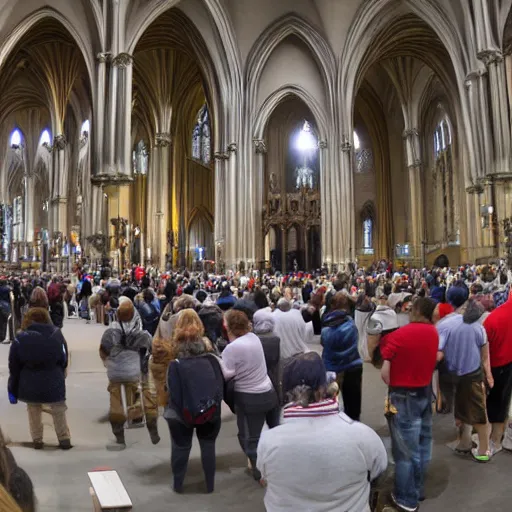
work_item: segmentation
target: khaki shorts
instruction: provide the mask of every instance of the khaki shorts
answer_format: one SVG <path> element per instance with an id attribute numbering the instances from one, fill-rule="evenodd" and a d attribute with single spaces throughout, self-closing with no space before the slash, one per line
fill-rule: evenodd
<path id="1" fill-rule="evenodd" d="M 455 418 L 468 425 L 487 424 L 486 401 L 486 392 L 484 383 L 482 378 L 476 378 L 473 376 L 464 376 L 458 378 L 456 385 L 455 400 Z"/>

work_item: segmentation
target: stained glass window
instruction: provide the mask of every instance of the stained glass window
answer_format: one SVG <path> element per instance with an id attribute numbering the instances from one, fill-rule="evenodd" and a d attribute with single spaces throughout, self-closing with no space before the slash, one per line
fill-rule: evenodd
<path id="1" fill-rule="evenodd" d="M 372 172 L 374 167 L 373 162 L 373 154 L 371 148 L 362 147 L 360 139 L 357 133 L 354 130 L 353 138 L 354 142 L 355 160 L 356 163 L 355 168 L 356 173 L 363 173 Z"/>
<path id="2" fill-rule="evenodd" d="M 192 138 L 192 158 L 198 160 L 207 165 L 211 160 L 211 131 L 208 108 L 207 108 L 206 103 L 200 110 L 198 114 L 196 124 L 193 131 Z"/>
<path id="3" fill-rule="evenodd" d="M 373 239 L 372 241 L 373 235 L 373 223 L 372 219 L 369 218 L 363 221 L 363 241 L 364 249 L 372 249 L 373 247 Z"/>

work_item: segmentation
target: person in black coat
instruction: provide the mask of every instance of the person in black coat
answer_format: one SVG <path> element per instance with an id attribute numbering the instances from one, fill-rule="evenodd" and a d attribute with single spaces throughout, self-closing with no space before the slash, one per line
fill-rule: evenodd
<path id="1" fill-rule="evenodd" d="M 11 291 L 8 285 L 6 280 L 0 280 L 0 343 L 4 342 L 6 338 L 7 334 L 8 320 L 12 312 L 10 294 Z"/>
<path id="2" fill-rule="evenodd" d="M 143 329 L 149 332 L 153 337 L 159 324 L 160 317 L 160 313 L 152 302 L 155 300 L 155 294 L 150 288 L 146 288 L 143 293 L 143 300 L 139 303 L 138 308 L 139 313 L 142 321 Z"/>
<path id="3" fill-rule="evenodd" d="M 66 390 L 65 379 L 69 356 L 67 344 L 60 330 L 53 325 L 47 309 L 34 307 L 29 309 L 23 320 L 22 329 L 11 346 L 9 357 L 9 375 L 8 389 L 10 402 L 14 404 L 18 401 L 27 402 L 30 429 L 35 449 L 43 449 L 43 435 L 42 412 L 44 404 L 48 404 L 53 420 L 60 448 L 66 450 L 71 448 L 70 434 L 66 417 Z"/>

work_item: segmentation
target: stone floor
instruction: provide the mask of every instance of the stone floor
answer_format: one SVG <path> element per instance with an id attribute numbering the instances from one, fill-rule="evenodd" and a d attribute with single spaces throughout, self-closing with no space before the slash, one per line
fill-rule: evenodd
<path id="1" fill-rule="evenodd" d="M 134 503 L 134 511 L 159 512 L 166 510 L 264 512 L 262 488 L 245 474 L 246 461 L 238 445 L 236 423 L 229 410 L 223 412 L 223 426 L 217 444 L 217 465 L 216 492 L 212 495 L 205 495 L 197 442 L 193 446 L 184 495 L 176 495 L 171 491 L 170 444 L 165 421 L 159 421 L 163 441 L 155 447 L 151 444 L 146 430 L 132 430 L 127 433 L 128 448 L 123 452 L 110 452 L 105 447 L 113 438 L 107 420 L 108 400 L 106 376 L 98 355 L 99 341 L 103 328 L 71 319 L 63 329 L 72 354 L 72 362 L 67 382 L 68 416 L 74 449 L 69 452 L 58 451 L 50 417 L 45 416 L 45 438 L 47 449 L 36 453 L 31 447 L 25 408 L 21 405 L 13 406 L 8 403 L 6 391 L 0 403 L 0 424 L 11 440 L 16 460 L 32 477 L 36 490 L 40 512 L 90 512 L 92 508 L 88 490 L 87 472 L 94 468 L 108 466 L 118 471 Z M 488 465 L 479 465 L 469 459 L 456 456 L 445 444 L 454 438 L 453 421 L 447 416 L 437 416 L 434 420 L 434 456 L 427 487 L 427 500 L 421 507 L 422 512 L 460 511 L 469 512 L 487 510 L 495 512 L 510 511 L 512 499 L 510 481 L 511 453 L 501 453 Z M 382 412 L 385 389 L 376 370 L 367 366 L 364 374 L 363 421 L 376 429 L 388 445 L 386 424 Z M 8 346 L 0 346 L 0 386 L 5 390 L 7 379 Z"/>

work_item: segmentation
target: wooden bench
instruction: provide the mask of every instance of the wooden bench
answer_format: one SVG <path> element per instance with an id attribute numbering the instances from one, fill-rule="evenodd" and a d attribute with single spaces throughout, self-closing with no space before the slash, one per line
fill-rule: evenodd
<path id="1" fill-rule="evenodd" d="M 105 470 L 103 471 L 95 471 L 87 473 L 91 483 L 90 492 L 93 503 L 93 512 L 99 512 L 107 511 L 112 512 L 124 512 L 132 510 L 132 502 L 117 472 L 112 470 Z"/>

